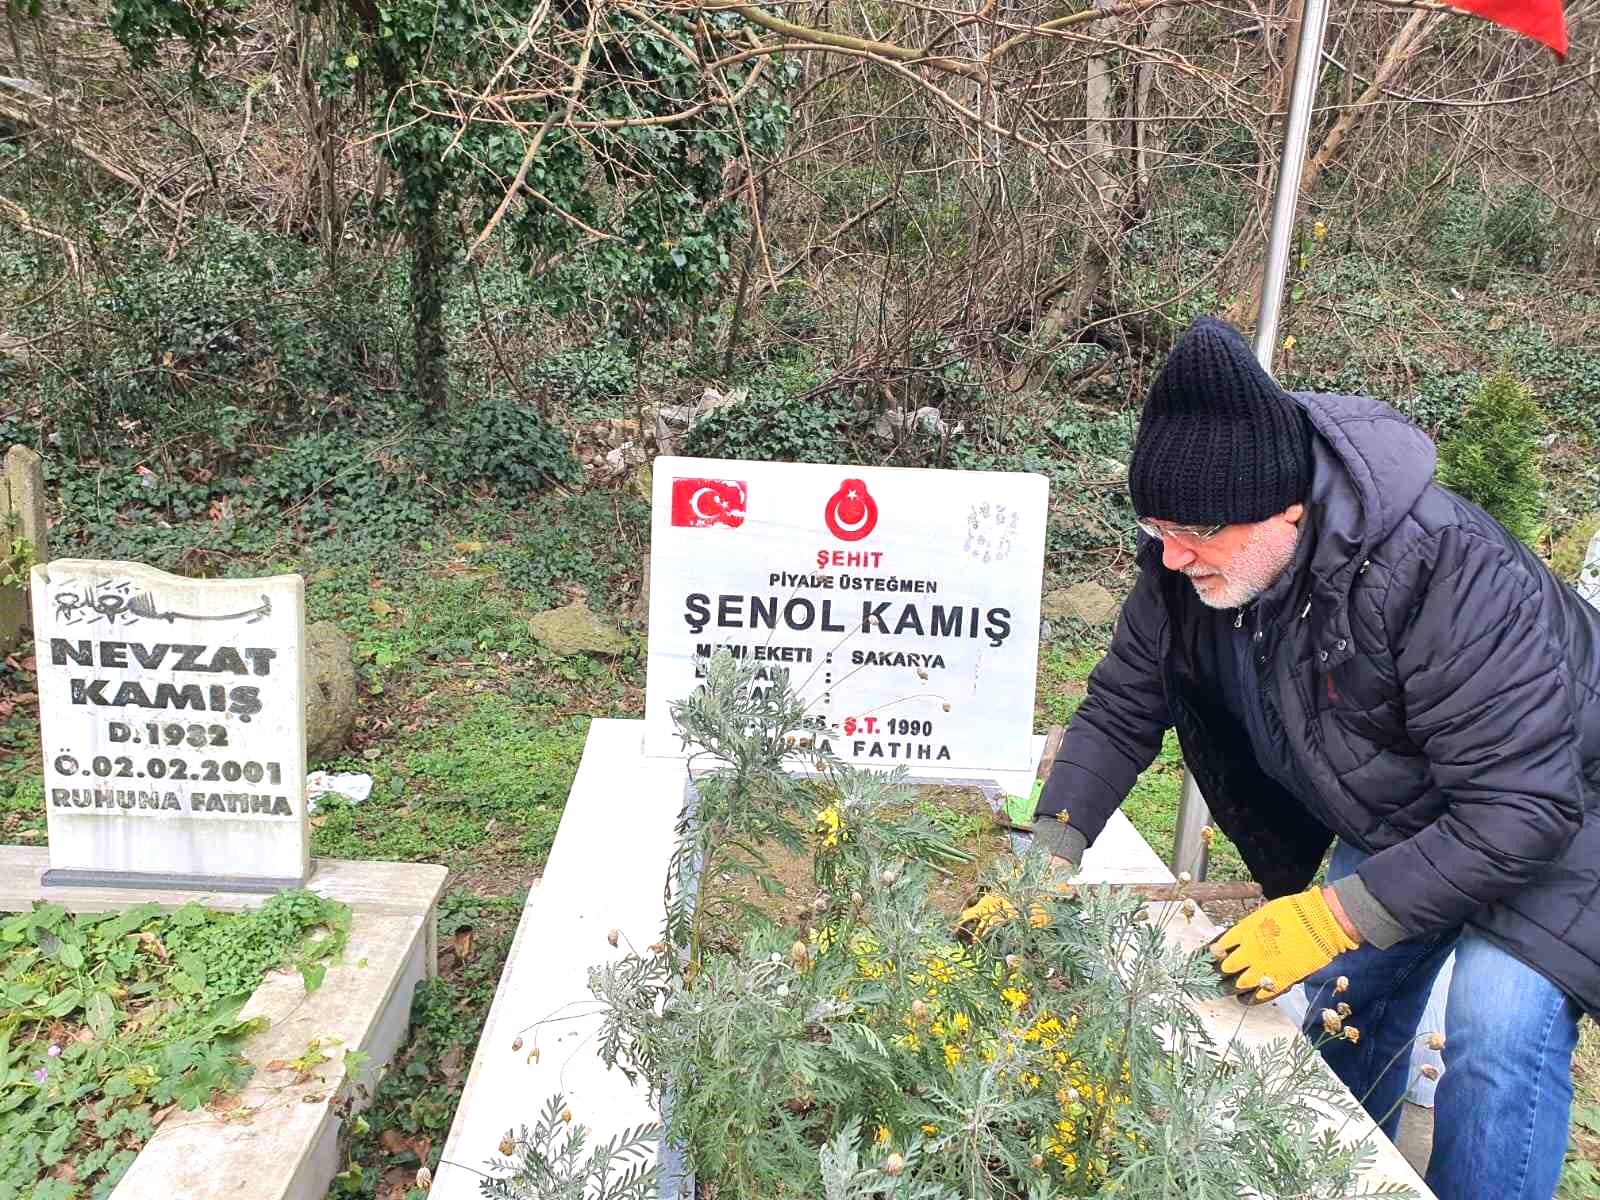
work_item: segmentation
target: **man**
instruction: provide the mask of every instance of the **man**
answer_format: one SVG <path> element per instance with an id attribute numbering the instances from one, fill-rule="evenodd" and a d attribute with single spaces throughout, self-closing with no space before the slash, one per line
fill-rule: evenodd
<path id="1" fill-rule="evenodd" d="M 1388 407 L 1370 399 L 1284 392 L 1229 325 L 1202 318 L 1181 337 L 1148 396 L 1130 465 L 1128 483 L 1141 530 L 1140 575 L 1062 744 L 1036 815 L 1036 838 L 1073 868 L 1173 728 L 1217 825 L 1232 838 L 1270 901 L 1217 938 L 1212 953 L 1243 999 L 1265 1001 L 1304 979 L 1310 1003 L 1307 1032 L 1321 1036 L 1321 1010 L 1348 1002 L 1360 1041 L 1328 1041 L 1324 1057 L 1392 1137 L 1418 1022 L 1442 959 L 1456 949 L 1428 1184 L 1442 1200 L 1549 1200 L 1562 1170 L 1572 1095 L 1570 1065 L 1581 1014 L 1600 1014 L 1600 616 L 1485 513 L 1431 481 L 1436 457 L 1430 439 Z M 1324 886 L 1310 886 L 1330 842 L 1336 843 Z"/>

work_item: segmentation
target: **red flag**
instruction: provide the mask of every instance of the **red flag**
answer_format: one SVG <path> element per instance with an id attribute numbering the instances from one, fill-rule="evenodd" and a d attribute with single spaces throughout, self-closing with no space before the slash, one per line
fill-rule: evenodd
<path id="1" fill-rule="evenodd" d="M 737 528 L 743 524 L 746 513 L 747 486 L 744 481 L 701 478 L 673 478 L 671 520 L 673 526 L 702 527 L 721 525 Z"/>
<path id="2" fill-rule="evenodd" d="M 1568 40 L 1561 0 L 1449 0 L 1452 6 L 1523 34 L 1546 45 L 1564 60 L 1568 50 Z"/>

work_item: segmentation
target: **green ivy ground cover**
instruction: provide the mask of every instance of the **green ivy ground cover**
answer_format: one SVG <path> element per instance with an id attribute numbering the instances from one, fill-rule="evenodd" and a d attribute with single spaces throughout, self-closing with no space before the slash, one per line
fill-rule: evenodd
<path id="1" fill-rule="evenodd" d="M 321 985 L 328 961 L 343 949 L 349 926 L 349 908 L 305 892 L 284 892 L 248 913 L 218 913 L 190 904 L 167 914 L 148 904 L 120 913 L 70 914 L 59 905 L 45 904 L 0 920 L 0 1200 L 75 1200 L 108 1196 L 162 1120 L 175 1109 L 192 1110 L 210 1104 L 237 1118 L 247 1111 L 225 1102 L 250 1079 L 253 1069 L 240 1053 L 240 1042 L 261 1023 L 240 1020 L 240 1008 L 267 974 L 278 967 L 298 968 L 309 991 Z"/>

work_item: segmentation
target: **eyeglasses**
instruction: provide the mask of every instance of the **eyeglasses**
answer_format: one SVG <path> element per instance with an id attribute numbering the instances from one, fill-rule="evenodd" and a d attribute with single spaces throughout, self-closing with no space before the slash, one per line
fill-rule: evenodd
<path id="1" fill-rule="evenodd" d="M 1207 526 L 1179 525 L 1175 524 L 1162 527 L 1147 519 L 1137 519 L 1136 523 L 1138 528 L 1149 536 L 1159 541 L 1174 537 L 1191 542 L 1204 542 L 1212 538 L 1227 526 L 1225 522 Z"/>

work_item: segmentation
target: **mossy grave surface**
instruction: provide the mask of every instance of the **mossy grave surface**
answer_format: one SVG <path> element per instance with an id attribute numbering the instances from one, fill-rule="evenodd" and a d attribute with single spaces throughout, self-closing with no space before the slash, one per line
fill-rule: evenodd
<path id="1" fill-rule="evenodd" d="M 942 860 L 936 863 L 928 895 L 932 908 L 954 918 L 977 897 L 979 880 L 987 874 L 992 863 L 1012 854 L 1006 830 L 997 823 L 995 810 L 981 789 L 971 786 L 923 785 L 915 787 L 908 802 L 885 805 L 882 816 L 894 821 L 910 821 L 920 817 L 931 823 L 955 848 L 972 856 L 969 861 Z M 753 877 L 743 876 L 723 881 L 720 893 L 748 904 L 777 925 L 804 931 L 815 919 L 811 903 L 818 893 L 814 875 L 814 846 L 796 852 L 772 840 L 757 842 L 753 848 L 766 862 L 762 872 L 783 890 L 770 892 Z M 818 809 L 826 808 L 826 800 L 819 798 Z"/>

